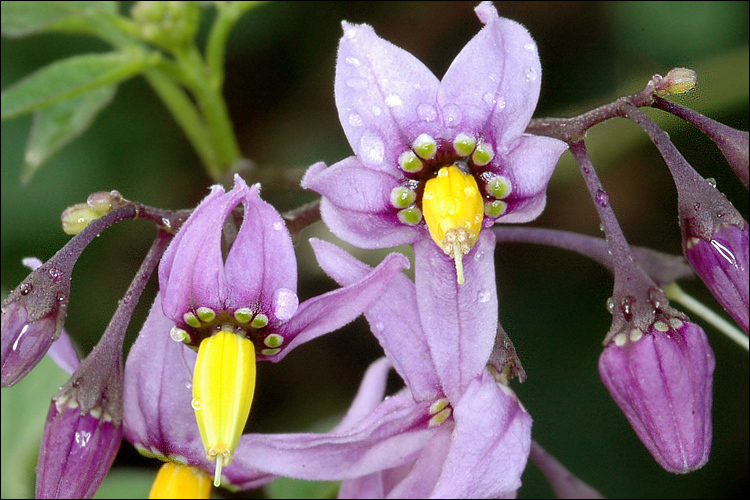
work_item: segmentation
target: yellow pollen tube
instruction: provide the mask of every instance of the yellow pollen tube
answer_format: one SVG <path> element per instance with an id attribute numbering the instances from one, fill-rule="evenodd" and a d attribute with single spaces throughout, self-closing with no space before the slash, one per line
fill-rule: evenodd
<path id="1" fill-rule="evenodd" d="M 436 177 L 426 182 L 422 201 L 422 212 L 432 238 L 441 249 L 455 260 L 458 284 L 464 284 L 462 259 L 473 247 L 481 230 L 485 207 L 474 176 L 465 174 L 454 165 L 440 169 Z"/>
<path id="2" fill-rule="evenodd" d="M 240 335 L 225 330 L 203 340 L 200 345 L 194 371 L 192 404 L 208 460 L 216 460 L 214 485 L 219 487 L 221 478 L 221 469 L 231 463 L 236 448 L 248 417 L 254 393 L 256 376 L 255 349 L 251 341 Z"/>

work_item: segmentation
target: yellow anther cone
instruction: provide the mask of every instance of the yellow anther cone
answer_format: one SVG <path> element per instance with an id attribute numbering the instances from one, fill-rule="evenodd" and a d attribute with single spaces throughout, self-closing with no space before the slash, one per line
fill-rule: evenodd
<path id="1" fill-rule="evenodd" d="M 464 283 L 462 257 L 469 252 L 476 242 L 481 229 L 484 212 L 483 200 L 474 177 L 463 173 L 455 166 L 441 168 L 436 177 L 426 182 L 422 202 L 423 215 L 433 241 L 448 255 L 455 259 L 457 272 L 457 280 L 459 284 Z"/>
<path id="2" fill-rule="evenodd" d="M 211 490 L 211 477 L 206 472 L 199 468 L 170 462 L 166 462 L 160 468 L 149 495 L 150 499 L 209 499 Z"/>
<path id="3" fill-rule="evenodd" d="M 253 343 L 240 335 L 226 331 L 220 332 L 203 340 L 200 345 L 194 371 L 193 384 L 193 406 L 207 457 L 211 460 L 216 460 L 216 470 L 214 484 L 219 487 L 222 467 L 230 464 L 248 417 L 254 393 L 256 375 L 255 350 Z"/>

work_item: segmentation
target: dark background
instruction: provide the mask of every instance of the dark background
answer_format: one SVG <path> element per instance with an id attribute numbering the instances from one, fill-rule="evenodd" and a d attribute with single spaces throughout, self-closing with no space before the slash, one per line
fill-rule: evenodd
<path id="1" fill-rule="evenodd" d="M 496 250 L 500 319 L 514 341 L 529 379 L 514 387 L 534 419 L 533 437 L 577 475 L 608 497 L 731 497 L 746 493 L 748 472 L 748 354 L 710 327 L 705 327 L 718 361 L 714 381 L 714 441 L 711 459 L 703 469 L 683 477 L 664 472 L 644 448 L 598 378 L 597 361 L 610 320 L 604 305 L 611 292 L 612 276 L 592 262 L 567 251 L 507 243 Z M 371 24 L 382 37 L 413 53 L 440 77 L 481 25 L 473 12 L 474 2 L 346 2 L 342 3 L 286 2 L 258 6 L 240 21 L 229 38 L 225 95 L 243 153 L 263 169 L 303 168 L 321 159 L 330 164 L 351 154 L 334 106 L 333 75 L 341 20 Z M 676 100 L 727 124 L 748 130 L 748 4 L 744 2 L 495 2 L 500 14 L 524 24 L 538 43 L 543 69 L 541 98 L 535 116 L 571 116 L 641 89 L 652 75 L 680 65 L 698 71 L 698 89 Z M 19 259 L 32 254 L 47 260 L 67 239 L 60 229 L 59 213 L 94 191 L 117 189 L 130 199 L 165 208 L 193 207 L 207 192 L 209 181 L 184 136 L 142 78 L 122 83 L 115 99 L 86 133 L 43 167 L 27 187 L 18 182 L 30 117 L 2 124 L 2 285 L 5 293 L 26 276 Z M 345 329 L 298 348 L 279 365 L 261 364 L 248 430 L 260 432 L 302 431 L 346 409 L 367 365 L 383 353 L 361 318 Z M 619 118 L 593 128 L 586 142 L 629 242 L 673 253 L 681 252 L 674 185 L 656 149 L 635 126 Z M 107 231 L 84 254 L 76 268 L 66 327 L 87 353 L 101 334 L 156 231 L 146 222 L 128 221 Z M 2 88 L 56 59 L 80 53 L 108 50 L 104 43 L 85 37 L 47 34 L 19 40 L 2 40 Z M 546 212 L 532 224 L 598 234 L 599 223 L 570 154 L 566 153 L 552 179 Z M 747 220 L 748 196 L 713 143 L 690 126 L 657 112 L 649 112 L 669 133 L 688 160 L 702 175 L 713 178 Z M 301 299 L 335 287 L 315 265 L 306 237 L 332 238 L 322 224 L 305 231 L 299 247 Z M 551 496 L 552 492 L 537 468 L 528 466 L 518 497 Z M 281 211 L 315 197 L 265 185 L 263 195 Z M 726 316 L 699 280 L 681 283 L 682 287 Z M 124 444 L 116 468 L 144 463 L 128 444 Z M 153 283 L 134 321 L 129 338 L 134 339 L 155 290 Z M 359 252 L 376 263 L 384 253 Z M 28 394 L 47 399 L 51 394 Z"/>

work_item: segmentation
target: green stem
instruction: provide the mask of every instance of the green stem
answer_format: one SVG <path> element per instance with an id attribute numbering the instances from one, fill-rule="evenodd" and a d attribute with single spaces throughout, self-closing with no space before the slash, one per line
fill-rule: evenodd
<path id="1" fill-rule="evenodd" d="M 224 170 L 218 158 L 208 127 L 190 100 L 185 94 L 174 82 L 161 71 L 155 69 L 144 73 L 146 79 L 165 104 L 190 141 L 213 179 L 220 179 Z"/>
<path id="2" fill-rule="evenodd" d="M 669 299 L 680 303 L 695 314 L 701 317 L 738 344 L 747 351 L 750 351 L 749 338 L 738 329 L 731 324 L 712 310 L 682 290 L 676 283 L 673 283 L 664 290 Z"/>

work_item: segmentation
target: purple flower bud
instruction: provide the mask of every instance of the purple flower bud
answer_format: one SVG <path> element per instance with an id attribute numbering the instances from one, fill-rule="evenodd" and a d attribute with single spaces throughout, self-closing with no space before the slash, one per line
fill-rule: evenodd
<path id="1" fill-rule="evenodd" d="M 748 331 L 749 276 L 748 271 L 749 249 L 749 235 L 747 225 L 742 228 L 732 224 L 721 224 L 709 240 L 696 237 L 688 238 L 684 243 L 686 258 L 719 302 L 746 332 Z"/>
<path id="2" fill-rule="evenodd" d="M 25 259 L 25 263 L 35 270 L 2 302 L 1 332 L 2 330 L 1 372 L 2 388 L 10 387 L 23 378 L 43 357 L 54 340 L 59 337 L 66 313 L 70 286 L 70 270 L 55 267 L 54 258 L 43 265 L 36 259 Z"/>
<path id="3" fill-rule="evenodd" d="M 695 324 L 683 321 L 675 316 L 662 316 L 644 332 L 638 328 L 618 332 L 606 346 L 599 360 L 599 369 L 602 380 L 640 438 L 660 465 L 670 472 L 685 473 L 701 468 L 708 461 L 712 437 L 711 409 L 712 403 L 712 378 L 715 365 L 714 355 L 703 330 Z"/>
<path id="4" fill-rule="evenodd" d="M 60 396 L 53 399 L 47 419 L 40 449 L 37 473 L 36 494 L 37 498 L 91 498 L 99 486 L 114 460 L 122 439 L 122 426 L 105 410 L 98 406 L 81 415 L 81 407 L 74 397 Z"/>

